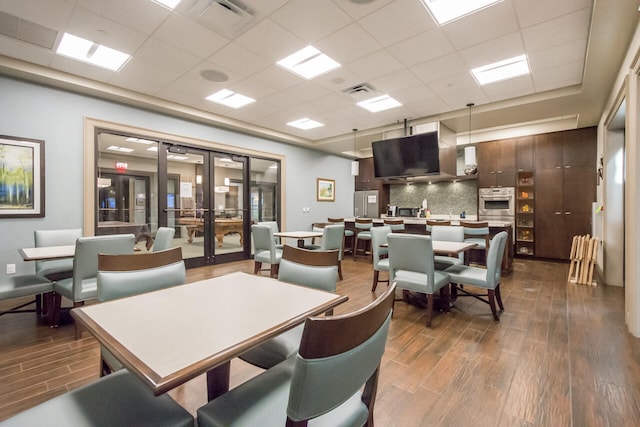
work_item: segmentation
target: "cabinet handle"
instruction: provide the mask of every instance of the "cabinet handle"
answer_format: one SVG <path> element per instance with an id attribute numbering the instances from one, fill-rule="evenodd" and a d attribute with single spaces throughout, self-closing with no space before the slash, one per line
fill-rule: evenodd
<path id="1" fill-rule="evenodd" d="M 572 213 L 570 212 L 565 212 L 565 215 L 569 215 Z"/>
<path id="2" fill-rule="evenodd" d="M 560 215 L 563 213 L 561 212 L 555 212 L 556 215 Z"/>
<path id="3" fill-rule="evenodd" d="M 501 174 L 504 172 L 500 170 L 501 171 L 496 171 L 497 174 Z"/>
<path id="4" fill-rule="evenodd" d="M 495 174 L 496 172 L 495 171 L 491 171 L 490 174 Z"/>
<path id="5" fill-rule="evenodd" d="M 561 166 L 557 166 L 554 168 L 560 169 L 563 167 Z"/>
<path id="6" fill-rule="evenodd" d="M 571 165 L 566 165 L 563 167 L 567 168 L 571 168 Z"/>

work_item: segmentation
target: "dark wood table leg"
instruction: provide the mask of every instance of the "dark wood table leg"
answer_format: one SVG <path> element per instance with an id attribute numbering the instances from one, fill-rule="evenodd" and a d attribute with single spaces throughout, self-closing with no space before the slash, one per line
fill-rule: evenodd
<path id="1" fill-rule="evenodd" d="M 297 244 L 299 248 L 303 248 L 304 246 L 304 239 L 298 239 L 297 242 Z"/>
<path id="2" fill-rule="evenodd" d="M 208 371 L 207 372 L 207 388 L 208 402 L 220 396 L 229 390 L 230 372 L 230 361 L 227 362 Z"/>

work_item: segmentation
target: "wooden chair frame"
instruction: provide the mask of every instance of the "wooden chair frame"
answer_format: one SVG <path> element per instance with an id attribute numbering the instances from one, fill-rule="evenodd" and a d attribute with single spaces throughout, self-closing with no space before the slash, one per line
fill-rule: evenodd
<path id="1" fill-rule="evenodd" d="M 182 251 L 180 247 L 175 247 L 163 251 L 142 253 L 126 254 L 99 254 L 98 261 L 98 269 L 101 271 L 133 271 L 154 268 L 173 263 L 182 261 Z"/>
<path id="2" fill-rule="evenodd" d="M 312 266 L 329 266 L 338 265 L 339 261 L 339 251 L 337 250 L 322 251 L 312 250 L 285 245 L 283 249 L 282 259 L 285 259 L 300 264 Z"/>

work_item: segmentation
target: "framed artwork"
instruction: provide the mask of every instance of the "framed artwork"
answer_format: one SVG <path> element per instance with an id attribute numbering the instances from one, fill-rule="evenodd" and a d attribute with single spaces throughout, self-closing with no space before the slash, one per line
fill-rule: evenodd
<path id="1" fill-rule="evenodd" d="M 335 201 L 335 180 L 328 179 L 322 178 L 317 178 L 317 201 L 328 201 L 332 202 Z"/>
<path id="2" fill-rule="evenodd" d="M 45 217 L 45 194 L 44 141 L 32 139 L 0 135 L 0 218 L 14 218 Z"/>

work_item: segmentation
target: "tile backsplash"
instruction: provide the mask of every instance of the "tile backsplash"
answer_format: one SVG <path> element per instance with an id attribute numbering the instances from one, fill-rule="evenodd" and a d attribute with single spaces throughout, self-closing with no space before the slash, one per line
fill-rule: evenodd
<path id="1" fill-rule="evenodd" d="M 468 215 L 477 215 L 477 179 L 454 182 L 437 182 L 430 184 L 426 182 L 414 183 L 410 185 L 398 185 L 394 184 L 390 185 L 390 204 L 400 207 L 420 207 L 424 198 L 426 198 L 428 207 L 433 215 L 458 215 L 463 211 Z"/>

